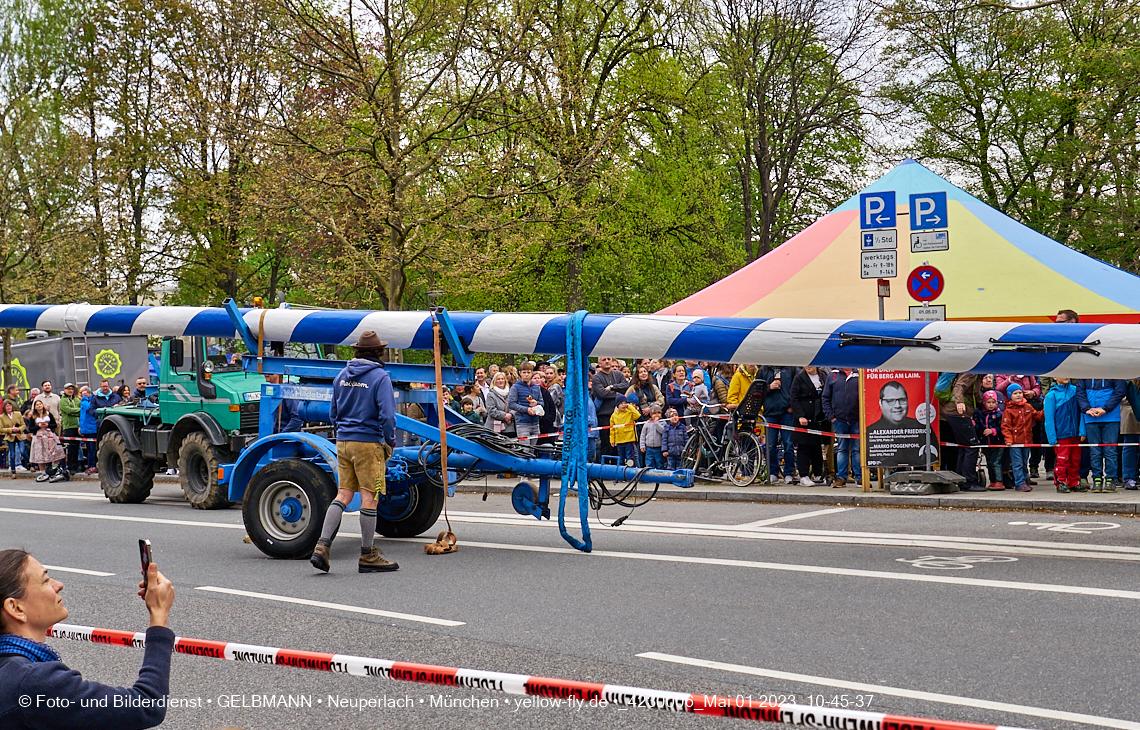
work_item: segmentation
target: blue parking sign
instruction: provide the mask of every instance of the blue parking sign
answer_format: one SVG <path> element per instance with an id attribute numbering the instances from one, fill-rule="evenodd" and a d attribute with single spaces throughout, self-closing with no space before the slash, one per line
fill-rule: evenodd
<path id="1" fill-rule="evenodd" d="M 938 192 L 911 194 L 909 198 L 910 227 L 911 231 L 940 229 L 945 229 L 948 225 L 947 204 L 946 191 Z"/>
<path id="2" fill-rule="evenodd" d="M 896 228 L 896 191 L 884 191 L 883 192 L 865 193 L 860 193 L 860 230 L 887 228 Z"/>

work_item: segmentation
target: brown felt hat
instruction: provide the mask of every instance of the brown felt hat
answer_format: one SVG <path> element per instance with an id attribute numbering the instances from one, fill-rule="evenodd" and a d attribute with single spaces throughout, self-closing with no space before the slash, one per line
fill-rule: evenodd
<path id="1" fill-rule="evenodd" d="M 357 350 L 369 350 L 382 349 L 387 347 L 388 343 L 380 339 L 375 331 L 364 331 L 361 335 L 357 342 L 351 346 Z"/>

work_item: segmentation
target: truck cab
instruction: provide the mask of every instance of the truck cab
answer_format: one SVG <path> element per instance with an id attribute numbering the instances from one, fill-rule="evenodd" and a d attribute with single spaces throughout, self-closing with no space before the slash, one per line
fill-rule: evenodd
<path id="1" fill-rule="evenodd" d="M 257 438 L 260 397 L 264 376 L 243 370 L 235 341 L 215 337 L 164 337 L 158 368 L 158 380 L 147 400 L 102 409 L 98 437 L 98 462 L 101 484 L 107 497 L 113 502 L 142 502 L 153 488 L 153 475 L 160 469 L 177 468 L 184 494 L 193 507 L 204 509 L 230 507 L 226 489 L 218 484 L 218 466 L 233 461 L 246 445 Z"/>

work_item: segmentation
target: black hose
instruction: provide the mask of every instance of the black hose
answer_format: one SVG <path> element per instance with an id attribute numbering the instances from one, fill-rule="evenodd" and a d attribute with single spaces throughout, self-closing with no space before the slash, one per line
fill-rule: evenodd
<path id="1" fill-rule="evenodd" d="M 603 506 L 616 505 L 628 508 L 629 512 L 606 526 L 613 527 L 620 526 L 632 513 L 637 508 L 647 503 L 653 499 L 659 490 L 659 483 L 655 483 L 652 490 L 646 497 L 639 499 L 631 499 L 643 476 L 649 471 L 649 467 L 642 467 L 626 485 L 616 492 L 611 492 L 602 479 L 598 478 L 589 480 L 589 504 L 595 511 L 597 519 L 603 524 L 600 515 L 600 510 Z"/>

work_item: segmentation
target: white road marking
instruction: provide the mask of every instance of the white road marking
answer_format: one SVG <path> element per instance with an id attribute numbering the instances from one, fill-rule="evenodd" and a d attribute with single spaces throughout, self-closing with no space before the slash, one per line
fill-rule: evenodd
<path id="1" fill-rule="evenodd" d="M 1012 526 L 1029 526 L 1034 527 L 1038 530 L 1077 534 L 1091 534 L 1096 531 L 1117 529 L 1121 526 L 1117 523 L 1101 522 L 1048 523 L 1014 521 L 1007 523 Z"/>
<path id="2" fill-rule="evenodd" d="M 0 508 L 0 513 L 7 513 L 65 517 L 86 519 L 174 525 L 231 529 L 241 530 L 245 529 L 243 524 L 220 523 L 212 522 L 134 517 L 118 515 L 97 515 L 72 512 L 6 508 Z"/>
<path id="3" fill-rule="evenodd" d="M 465 626 L 465 622 L 456 621 L 390 611 L 283 596 L 230 589 L 212 586 L 200 586 L 196 590 L 254 598 L 278 602 L 324 608 L 346 612 L 378 616 L 449 627 Z"/>
<path id="4" fill-rule="evenodd" d="M 848 511 L 853 508 L 831 508 L 804 513 L 796 514 L 773 518 L 737 525 L 736 529 L 753 529 L 786 522 L 815 517 Z"/>
<path id="5" fill-rule="evenodd" d="M 665 562 L 713 565 L 793 572 L 950 584 L 977 587 L 1034 591 L 1136 600 L 1140 600 L 1140 592 L 1113 589 L 981 579 L 958 578 L 945 575 L 924 575 L 805 565 L 684 556 L 659 555 L 609 551 L 593 551 L 594 556 Z M 89 515 L 80 513 L 0 508 L 0 512 L 146 523 L 244 530 L 244 525 L 154 518 L 143 518 L 108 515 Z M 520 545 L 464 541 L 464 546 L 582 556 L 584 554 L 571 548 Z M 397 540 L 422 544 L 425 538 L 404 538 Z"/>
<path id="6" fill-rule="evenodd" d="M 105 496 L 100 495 L 65 492 L 39 492 L 30 490 L 0 489 L 0 496 L 6 496 L 28 498 L 60 499 L 90 501 L 107 501 Z"/>
<path id="7" fill-rule="evenodd" d="M 592 531 L 681 535 L 793 542 L 923 548 L 1001 552 L 1022 555 L 1118 560 L 1140 562 L 1140 548 L 1037 541 L 963 537 L 811 530 L 798 530 L 774 527 L 743 528 L 687 523 L 647 523 L 629 520 L 617 528 L 610 528 L 591 522 Z M 546 529 L 557 529 L 556 521 L 539 521 L 531 517 L 489 513 L 452 513 L 450 517 L 453 523 L 480 524 Z"/>
<path id="8" fill-rule="evenodd" d="M 808 565 L 673 555 L 646 554 L 599 550 L 587 554 L 571 548 L 477 542 L 464 540 L 462 544 L 466 547 L 584 556 L 610 557 L 631 560 L 709 565 L 866 578 L 947 584 L 974 587 L 1031 591 L 1135 600 L 1140 600 L 1140 591 L 988 579 L 959 578 L 946 575 L 916 574 Z M 387 541 L 423 543 L 424 538 L 395 538 Z"/>
<path id="9" fill-rule="evenodd" d="M 49 565 L 44 565 L 45 568 L 51 571 L 65 572 L 86 575 L 101 577 L 105 577 L 114 576 L 114 573 L 81 569 Z"/>
<path id="10" fill-rule="evenodd" d="M 1140 730 L 1140 723 L 1132 721 L 1015 704 L 879 685 L 869 684 L 720 662 L 655 652 L 647 652 L 635 655 L 641 658 L 781 680 L 905 698 L 1035 717 L 1127 730 Z"/>
<path id="11" fill-rule="evenodd" d="M 778 528 L 762 528 L 752 531 L 694 528 L 665 531 L 665 534 L 687 534 L 709 536 L 845 544 L 962 550 L 966 548 L 984 551 L 1038 556 L 1117 560 L 1140 562 L 1140 548 L 1006 540 L 987 540 L 942 536 L 931 539 L 873 533 L 827 533 L 820 535 L 799 535 L 803 532 L 817 533 L 822 531 L 795 531 Z M 116 515 L 96 515 L 72 512 L 7 508 L 0 508 L 0 513 L 8 513 L 144 523 L 244 530 L 243 524 L 135 517 Z M 484 524 L 521 525 L 548 529 L 557 527 L 556 523 L 548 521 L 540 522 L 532 519 L 520 521 L 496 517 L 489 520 L 461 518 L 452 513 L 452 522 Z M 620 529 L 630 532 L 663 532 L 657 529 L 623 525 Z M 1021 545 L 1049 546 L 1036 548 L 1019 547 Z M 591 524 L 592 529 L 599 531 L 597 524 Z"/>

